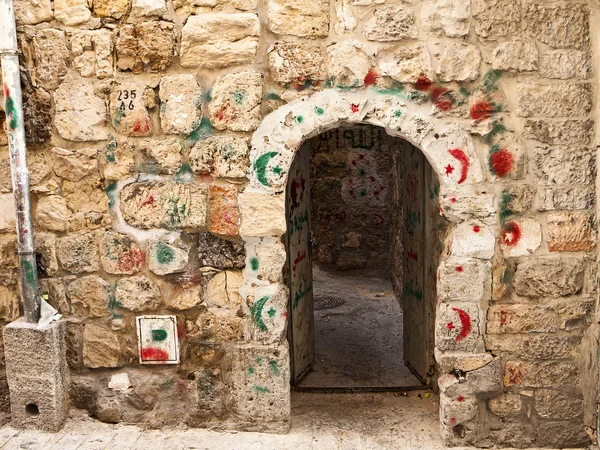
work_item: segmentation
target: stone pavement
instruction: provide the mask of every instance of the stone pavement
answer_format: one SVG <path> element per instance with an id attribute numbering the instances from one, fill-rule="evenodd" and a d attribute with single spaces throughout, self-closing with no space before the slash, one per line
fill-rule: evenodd
<path id="1" fill-rule="evenodd" d="M 347 450 L 384 450 L 391 449 L 414 450 L 440 450 L 444 448 L 438 436 L 438 425 L 437 416 L 438 400 L 435 394 L 426 399 L 420 392 L 410 392 L 405 396 L 388 393 L 378 394 L 293 394 L 292 428 L 289 434 L 283 435 L 243 432 L 222 432 L 204 429 L 145 430 L 141 427 L 105 424 L 91 419 L 76 411 L 63 430 L 56 434 L 34 431 L 19 431 L 8 425 L 0 429 L 0 449 L 7 450 L 180 450 L 186 449 L 211 450 L 286 450 L 332 449 Z"/>

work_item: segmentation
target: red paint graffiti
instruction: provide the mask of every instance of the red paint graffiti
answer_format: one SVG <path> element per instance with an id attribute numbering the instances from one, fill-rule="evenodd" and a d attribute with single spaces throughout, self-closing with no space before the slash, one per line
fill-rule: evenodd
<path id="1" fill-rule="evenodd" d="M 462 266 L 456 266 L 455 271 L 456 269 L 456 272 L 462 273 L 464 270 Z"/>
<path id="2" fill-rule="evenodd" d="M 445 168 L 445 172 L 447 176 L 452 174 L 454 170 L 454 167 L 452 165 L 448 164 Z"/>
<path id="3" fill-rule="evenodd" d="M 449 322 L 446 324 L 446 328 L 451 331 L 455 329 L 456 328 L 453 322 Z"/>
<path id="4" fill-rule="evenodd" d="M 496 176 L 503 177 L 509 174 L 513 167 L 514 161 L 514 156 L 507 148 L 503 148 L 495 152 L 490 155 L 490 164 L 493 172 Z"/>
<path id="5" fill-rule="evenodd" d="M 149 361 L 167 361 L 169 358 L 167 352 L 161 349 L 152 347 L 141 348 L 141 356 L 142 360 Z"/>
<path id="6" fill-rule="evenodd" d="M 150 195 L 144 199 L 140 204 L 140 207 L 142 207 L 150 205 L 154 205 L 154 201 L 155 203 L 154 196 Z"/>
<path id="7" fill-rule="evenodd" d="M 464 396 L 460 395 L 457 397 L 457 401 L 459 402 L 463 402 L 465 400 Z"/>
<path id="8" fill-rule="evenodd" d="M 117 261 L 117 266 L 120 271 L 125 272 L 131 272 L 140 270 L 142 266 L 145 259 L 144 253 L 141 250 L 134 249 L 122 254 Z"/>
<path id="9" fill-rule="evenodd" d="M 303 252 L 298 252 L 297 256 L 294 261 L 293 263 L 293 267 L 292 268 L 295 273 L 298 263 L 299 263 L 305 259 L 307 255 L 307 252 L 305 251 Z"/>
<path id="10" fill-rule="evenodd" d="M 524 372 L 519 368 L 509 367 L 508 369 L 507 367 L 508 375 L 508 380 L 509 384 L 519 384 L 521 380 L 524 375 Z"/>
<path id="11" fill-rule="evenodd" d="M 135 122 L 133 127 L 132 129 L 133 133 L 140 134 L 145 134 L 151 131 L 151 125 L 149 120 L 146 116 L 146 118 L 140 119 Z"/>
<path id="12" fill-rule="evenodd" d="M 376 71 L 374 67 L 372 67 L 368 72 L 364 79 L 364 84 L 367 86 L 371 86 L 375 84 L 380 77 L 380 76 Z"/>
<path id="13" fill-rule="evenodd" d="M 485 101 L 480 101 L 476 103 L 471 107 L 470 112 L 471 118 L 478 121 L 484 120 L 489 118 L 494 111 L 493 106 L 489 102 L 484 100 Z"/>
<path id="14" fill-rule="evenodd" d="M 415 261 L 418 261 L 418 255 L 417 253 L 412 251 L 413 250 L 409 250 L 407 253 L 407 260 L 412 259 Z"/>
<path id="15" fill-rule="evenodd" d="M 452 109 L 454 105 L 451 99 L 443 95 L 449 92 L 447 88 L 441 87 L 435 87 L 431 94 L 431 99 L 432 103 L 438 107 L 442 111 L 448 111 Z"/>
<path id="16" fill-rule="evenodd" d="M 451 203 L 456 203 L 457 201 L 458 200 L 454 197 L 453 196 L 450 200 Z"/>
<path id="17" fill-rule="evenodd" d="M 414 85 L 414 87 L 418 90 L 422 91 L 426 91 L 430 89 L 432 85 L 432 81 L 426 76 L 423 75 L 419 77 Z"/>
<path id="18" fill-rule="evenodd" d="M 502 326 L 506 325 L 507 321 L 507 312 L 505 311 L 500 311 L 500 315 L 499 320 L 500 326 Z"/>
<path id="19" fill-rule="evenodd" d="M 357 104 L 351 104 L 351 110 L 354 114 L 355 113 L 359 111 L 359 105 Z"/>
<path id="20" fill-rule="evenodd" d="M 473 230 L 475 233 L 479 233 L 481 229 L 480 230 L 480 226 L 476 225 L 473 226 Z"/>
<path id="21" fill-rule="evenodd" d="M 456 336 L 455 341 L 459 342 L 463 340 L 470 334 L 471 330 L 471 319 L 468 313 L 461 309 L 457 308 L 452 308 L 452 310 L 458 314 L 461 324 L 461 329 L 458 335 Z"/>
<path id="22" fill-rule="evenodd" d="M 505 245 L 509 246 L 513 246 L 517 245 L 521 238 L 522 233 L 519 225 L 515 222 L 510 222 L 505 225 L 502 235 L 502 241 Z"/>
<path id="23" fill-rule="evenodd" d="M 461 175 L 458 184 L 463 183 L 466 179 L 468 175 L 468 172 L 470 165 L 469 159 L 463 150 L 456 148 L 458 149 L 449 149 L 448 151 L 451 156 L 458 160 L 461 164 Z"/>

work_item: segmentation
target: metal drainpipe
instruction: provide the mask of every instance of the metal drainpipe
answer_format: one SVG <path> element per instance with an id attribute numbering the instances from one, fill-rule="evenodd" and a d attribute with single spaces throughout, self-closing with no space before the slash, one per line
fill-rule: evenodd
<path id="1" fill-rule="evenodd" d="M 26 321 L 30 323 L 38 323 L 40 315 L 40 301 L 38 284 L 30 199 L 29 190 L 29 175 L 27 165 L 26 143 L 25 139 L 17 41 L 13 2 L 12 0 L 0 0 L 0 49 L 4 95 L 5 99 L 6 127 L 8 136 L 13 190 L 15 202 L 17 229 L 18 251 L 21 273 L 21 293 Z"/>

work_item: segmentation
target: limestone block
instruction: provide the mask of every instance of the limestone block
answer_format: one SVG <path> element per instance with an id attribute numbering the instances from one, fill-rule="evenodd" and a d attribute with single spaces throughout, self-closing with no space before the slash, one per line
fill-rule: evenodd
<path id="1" fill-rule="evenodd" d="M 110 115 L 113 128 L 121 134 L 128 136 L 148 136 L 152 134 L 152 124 L 144 100 L 144 96 L 145 86 L 137 83 L 127 82 L 115 86 L 110 96 Z"/>
<path id="2" fill-rule="evenodd" d="M 491 411 L 498 416 L 505 417 L 519 415 L 523 407 L 523 404 L 521 396 L 517 394 L 506 393 L 488 400 L 488 406 Z"/>
<path id="3" fill-rule="evenodd" d="M 50 90 L 56 89 L 62 81 L 68 70 L 70 54 L 67 43 L 66 33 L 61 30 L 51 28 L 48 28 L 37 31 L 33 38 L 33 57 L 35 62 L 33 73 L 34 82 L 45 89 Z"/>
<path id="4" fill-rule="evenodd" d="M 118 19 L 122 17 L 126 12 L 129 6 L 131 0 L 93 0 L 93 6 L 94 14 L 99 17 L 112 17 Z"/>
<path id="5" fill-rule="evenodd" d="M 261 115 L 260 109 L 263 92 L 263 75 L 257 71 L 245 71 L 224 75 L 215 82 L 212 92 L 212 101 L 207 105 L 212 124 L 217 129 L 222 130 L 227 129 L 233 131 L 251 131 L 257 128 L 260 123 Z"/>
<path id="6" fill-rule="evenodd" d="M 106 30 L 101 30 L 97 31 L 82 31 L 74 32 L 71 38 L 71 50 L 73 58 L 73 66 L 79 73 L 82 77 L 96 77 L 100 79 L 110 78 L 113 74 L 113 47 L 112 34 Z"/>
<path id="7" fill-rule="evenodd" d="M 218 272 L 207 281 L 204 291 L 203 298 L 204 304 L 211 310 L 215 308 L 220 309 L 227 309 L 236 312 L 241 309 L 242 299 L 239 292 L 243 279 L 239 272 L 230 270 L 228 271 Z"/>
<path id="8" fill-rule="evenodd" d="M 184 272 L 187 268 L 189 256 L 189 249 L 183 248 L 183 244 L 177 245 L 171 245 L 161 240 L 152 240 L 148 246 L 148 269 L 157 275 L 164 275 L 174 273 Z"/>
<path id="9" fill-rule="evenodd" d="M 492 306 L 488 309 L 487 332 L 493 334 L 516 333 L 552 333 L 558 331 L 559 323 L 558 314 L 554 308 L 544 305 L 500 305 Z"/>
<path id="10" fill-rule="evenodd" d="M 171 309 L 182 311 L 194 308 L 202 303 L 202 286 L 191 286 L 179 292 L 175 295 L 166 296 L 166 306 Z"/>
<path id="11" fill-rule="evenodd" d="M 159 97 L 161 101 L 160 116 L 162 131 L 166 134 L 189 134 L 198 126 L 202 117 L 202 90 L 198 84 L 195 76 L 191 74 L 180 74 L 178 75 L 166 76 L 161 79 L 159 91 Z"/>
<path id="12" fill-rule="evenodd" d="M 577 258 L 564 258 L 560 259 L 548 258 L 531 258 L 518 264 L 514 279 L 514 284 L 515 290 L 518 295 L 529 297 L 557 297 L 564 296 L 576 293 L 581 290 L 583 283 L 583 265 L 581 260 Z"/>
<path id="13" fill-rule="evenodd" d="M 17 253 L 17 238 L 15 234 L 0 234 L 0 266 L 2 269 L 6 269 L 10 270 L 19 268 L 20 266 Z"/>
<path id="14" fill-rule="evenodd" d="M 520 5 L 518 0 L 476 0 L 474 4 L 473 17 L 475 21 L 475 32 L 480 36 L 484 38 L 519 34 L 521 29 Z"/>
<path id="15" fill-rule="evenodd" d="M 159 17 L 167 13 L 167 9 L 165 0 L 132 0 L 132 14 L 137 17 L 148 17 L 157 16 Z"/>
<path id="16" fill-rule="evenodd" d="M 107 117 L 105 101 L 95 95 L 93 85 L 89 82 L 81 80 L 65 80 L 54 93 L 55 113 L 54 124 L 58 132 L 64 139 L 72 141 L 94 141 L 105 140 L 109 137 L 105 122 Z"/>
<path id="17" fill-rule="evenodd" d="M 196 324 L 200 330 L 202 342 L 211 343 L 234 342 L 244 342 L 244 326 L 243 319 L 237 316 L 234 312 L 226 311 L 207 310 L 198 317 Z"/>
<path id="18" fill-rule="evenodd" d="M 417 43 L 406 47 L 400 47 L 386 51 L 382 51 L 379 56 L 378 65 L 382 75 L 390 76 L 393 79 L 402 83 L 415 83 L 420 78 L 424 76 L 430 79 L 433 77 L 433 69 L 431 63 L 431 57 L 425 44 L 421 43 Z"/>
<path id="19" fill-rule="evenodd" d="M 536 387 L 576 387 L 579 382 L 579 366 L 572 361 L 530 361 L 508 360 L 505 365 L 504 378 L 504 386 L 518 386 L 522 388 Z"/>
<path id="20" fill-rule="evenodd" d="M 96 229 L 108 225 L 111 219 L 108 213 L 108 207 L 107 196 L 103 189 L 102 183 L 98 175 L 90 175 L 76 182 L 65 180 L 63 181 L 62 190 L 70 211 L 69 226 L 69 231 L 77 231 L 83 229 Z"/>
<path id="21" fill-rule="evenodd" d="M 92 148 L 83 148 L 75 150 L 69 150 L 56 147 L 52 149 L 53 168 L 56 175 L 63 179 L 76 182 L 89 175 L 97 173 L 97 150 Z"/>
<path id="22" fill-rule="evenodd" d="M 8 145 L 8 136 L 6 130 L 7 130 L 6 125 L 6 115 L 4 111 L 0 111 L 0 146 L 4 147 Z M 8 156 L 7 149 L 3 149 L 2 154 L 2 163 L 3 161 L 2 169 L 5 170 L 4 163 Z M 4 190 L 4 183 L 2 183 L 2 187 Z"/>
<path id="23" fill-rule="evenodd" d="M 51 0 L 14 0 L 14 10 L 16 23 L 20 25 L 34 25 L 42 22 L 49 21 L 53 19 L 52 3 Z"/>
<path id="24" fill-rule="evenodd" d="M 23 112 L 26 141 L 28 145 L 43 144 L 50 140 L 53 130 L 52 126 L 55 116 L 55 111 L 59 112 L 58 105 L 52 106 L 52 95 L 40 87 L 32 92 L 23 91 Z M 74 94 L 79 95 L 79 93 Z"/>
<path id="25" fill-rule="evenodd" d="M 502 192 L 500 203 L 501 213 L 506 216 L 508 215 L 522 213 L 527 211 L 532 207 L 533 194 L 534 190 L 532 186 L 526 185 L 509 185 Z"/>
<path id="26" fill-rule="evenodd" d="M 572 185 L 593 184 L 596 174 L 595 163 L 596 159 L 594 150 L 584 149 L 570 149 L 567 151 L 561 148 L 544 148 L 540 147 L 535 149 L 533 157 L 533 171 L 537 176 L 540 184 L 545 185 Z"/>
<path id="27" fill-rule="evenodd" d="M 402 5 L 379 6 L 374 11 L 373 16 L 364 22 L 364 34 L 367 39 L 371 41 L 378 41 L 383 42 L 396 41 L 408 39 L 415 39 L 418 35 L 418 30 L 416 26 L 416 19 L 413 9 Z"/>
<path id="28" fill-rule="evenodd" d="M 273 195 L 245 191 L 240 194 L 238 198 L 241 218 L 241 223 L 239 232 L 241 236 L 281 236 L 286 230 L 287 226 L 285 222 L 285 199 L 283 194 Z"/>
<path id="29" fill-rule="evenodd" d="M 260 32 L 260 23 L 257 15 L 252 13 L 211 13 L 190 16 L 182 29 L 180 56 L 180 64 L 184 67 L 197 67 L 212 69 L 245 64 L 251 64 L 255 57 L 258 48 Z"/>
<path id="30" fill-rule="evenodd" d="M 17 320 L 20 314 L 20 303 L 19 298 L 16 293 L 14 289 L 9 288 L 5 286 L 0 285 L 0 319 L 5 321 L 10 322 Z"/>
<path id="31" fill-rule="evenodd" d="M 55 275 L 58 271 L 58 262 L 56 254 L 56 237 L 54 234 L 46 233 L 39 233 L 35 232 L 35 251 L 40 255 L 42 263 L 48 275 L 51 276 Z"/>
<path id="32" fill-rule="evenodd" d="M 554 119 L 550 120 L 546 119 L 526 119 L 524 127 L 524 137 L 552 145 L 589 145 L 591 142 L 593 123 L 591 120 L 571 119 L 564 119 L 560 120 Z"/>
<path id="33" fill-rule="evenodd" d="M 228 370 L 224 371 L 225 381 L 230 388 L 230 401 L 229 407 L 231 411 L 251 423 L 244 428 L 259 431 L 274 431 L 287 432 L 291 411 L 289 387 L 289 356 L 286 344 L 269 346 L 246 345 L 234 346 L 227 349 L 225 357 L 225 363 Z"/>
<path id="34" fill-rule="evenodd" d="M 237 187 L 233 185 L 214 185 L 210 185 L 209 194 L 210 226 L 209 231 L 219 235 L 230 236 L 234 236 L 238 234 L 239 226 L 239 214 L 237 197 L 238 193 Z"/>
<path id="35" fill-rule="evenodd" d="M 288 42 L 278 41 L 268 48 L 268 54 L 269 70 L 274 81 L 283 85 L 302 86 L 325 80 L 325 62 L 323 53 L 318 46 L 302 43 Z"/>
<path id="36" fill-rule="evenodd" d="M 280 241 L 265 237 L 260 238 L 247 238 L 245 242 L 246 258 L 245 262 L 244 275 L 245 280 L 250 280 L 254 285 L 274 283 L 282 281 L 283 269 L 286 259 L 285 249 L 283 245 Z"/>
<path id="37" fill-rule="evenodd" d="M 375 46 L 358 41 L 350 39 L 331 44 L 327 47 L 328 65 L 327 63 L 328 78 L 336 85 L 351 87 L 359 87 L 365 85 L 365 80 L 369 73 L 373 73 L 377 51 Z"/>
<path id="38" fill-rule="evenodd" d="M 516 111 L 518 116 L 523 117 L 541 116 L 544 117 L 566 117 L 586 115 L 590 113 L 592 105 L 591 85 L 588 83 L 581 84 L 567 83 L 560 83 L 550 85 L 528 84 L 521 84 L 517 86 L 517 107 Z"/>
<path id="39" fill-rule="evenodd" d="M 494 234 L 490 227 L 474 222 L 465 222 L 458 225 L 453 233 L 451 255 L 459 257 L 472 257 L 482 259 L 491 259 L 494 254 L 495 240 Z"/>
<path id="40" fill-rule="evenodd" d="M 478 402 L 476 397 L 459 395 L 455 398 L 440 394 L 440 420 L 444 425 L 455 426 L 469 421 L 475 418 L 478 413 Z"/>
<path id="41" fill-rule="evenodd" d="M 92 2 L 88 0 L 54 0 L 54 16 L 56 20 L 63 23 L 64 25 L 72 27 L 87 22 L 91 17 L 91 12 L 89 8 Z"/>
<path id="42" fill-rule="evenodd" d="M 547 215 L 547 229 L 548 251 L 568 252 L 587 251 L 593 250 L 596 246 L 596 224 L 594 215 L 580 212 L 554 212 Z"/>
<path id="43" fill-rule="evenodd" d="M 137 243 L 128 235 L 108 231 L 104 235 L 100 243 L 100 258 L 102 266 L 105 272 L 112 274 L 133 274 L 139 272 L 143 267 L 145 256 Z"/>
<path id="44" fill-rule="evenodd" d="M 518 219 L 506 222 L 503 227 L 501 238 L 501 247 L 504 257 L 508 258 L 510 257 L 527 256 L 535 251 L 540 247 L 542 238 L 540 223 L 536 220 L 531 218 L 526 218 L 522 219 Z"/>
<path id="45" fill-rule="evenodd" d="M 585 186 L 581 187 L 549 188 L 538 190 L 538 211 L 565 210 L 583 210 L 592 208 L 595 204 L 595 188 L 592 186 Z"/>
<path id="46" fill-rule="evenodd" d="M 109 181 L 119 180 L 131 176 L 135 169 L 135 158 L 134 153 L 135 149 L 134 144 L 125 140 L 117 140 L 111 135 L 104 150 L 99 157 L 99 161 L 102 168 L 103 177 Z"/>
<path id="47" fill-rule="evenodd" d="M 582 50 L 587 48 L 590 42 L 589 29 L 589 9 L 587 5 L 574 3 L 547 5 L 537 2 L 530 2 L 525 6 L 524 17 L 524 27 L 525 33 L 554 48 L 574 48 Z"/>
<path id="48" fill-rule="evenodd" d="M 161 294 L 158 286 L 145 276 L 141 275 L 127 278 L 122 278 L 117 281 L 114 296 L 117 306 L 136 312 L 147 312 L 158 308 L 161 303 Z"/>
<path id="49" fill-rule="evenodd" d="M 487 224 L 493 224 L 496 220 L 495 194 L 483 194 L 465 195 L 464 193 L 458 194 L 448 191 L 439 196 L 440 205 L 446 218 L 458 222 L 468 220 L 474 218 L 482 221 Z"/>
<path id="50" fill-rule="evenodd" d="M 588 52 L 573 50 L 549 50 L 541 55 L 539 71 L 541 77 L 545 78 L 560 79 L 564 80 L 573 78 L 582 79 L 589 79 L 591 72 L 591 62 Z"/>
<path id="51" fill-rule="evenodd" d="M 89 368 L 114 367 L 119 367 L 122 365 L 119 361 L 121 352 L 119 341 L 116 333 L 105 328 L 91 324 L 86 324 L 84 328 L 83 337 L 83 353 L 84 365 Z"/>
<path id="52" fill-rule="evenodd" d="M 435 336 L 435 344 L 437 348 L 443 351 L 449 350 L 456 351 L 474 351 L 480 338 L 479 325 L 479 308 L 477 304 L 469 303 L 456 303 L 439 303 L 437 311 L 437 322 Z"/>
<path id="53" fill-rule="evenodd" d="M 495 48 L 492 54 L 492 67 L 497 70 L 518 72 L 529 71 L 535 71 L 538 67 L 538 51 L 535 43 L 530 40 L 522 39 L 515 39 L 500 44 Z"/>
<path id="54" fill-rule="evenodd" d="M 289 290 L 284 284 L 278 283 L 273 285 L 256 287 L 252 292 L 250 311 L 252 337 L 255 341 L 267 344 L 282 342 L 285 338 L 284 334 L 287 322 L 287 306 L 289 302 Z"/>
<path id="55" fill-rule="evenodd" d="M 438 297 L 440 301 L 452 302 L 457 301 L 478 303 L 482 301 L 489 285 L 491 267 L 490 263 L 484 263 L 477 259 L 451 258 L 440 264 L 438 272 Z"/>
<path id="56" fill-rule="evenodd" d="M 132 226 L 144 229 L 155 228 L 179 229 L 184 228 L 201 228 L 205 226 L 207 213 L 207 198 L 208 190 L 207 186 L 193 183 L 186 184 L 174 182 L 151 181 L 147 182 L 127 184 L 120 193 L 120 206 L 125 221 Z"/>
<path id="57" fill-rule="evenodd" d="M 441 81 L 459 81 L 474 80 L 480 77 L 480 67 L 482 60 L 479 50 L 476 45 L 461 43 L 449 44 L 445 49 L 440 59 L 437 73 Z"/>
<path id="58" fill-rule="evenodd" d="M 44 229 L 54 231 L 66 231 L 68 227 L 68 221 L 70 214 L 66 201 L 63 196 L 53 195 L 42 197 L 38 202 L 36 210 L 36 221 L 38 225 Z"/>
<path id="59" fill-rule="evenodd" d="M 57 256 L 62 268 L 72 273 L 94 272 L 99 269 L 99 261 L 98 244 L 93 233 L 81 233 L 79 234 L 71 234 L 66 237 L 59 238 L 57 242 Z"/>
<path id="60" fill-rule="evenodd" d="M 39 280 L 40 284 L 40 293 L 47 293 L 48 297 L 48 303 L 56 309 L 60 314 L 67 315 L 72 313 L 70 302 L 67 297 L 66 288 L 62 278 L 44 278 Z"/>
<path id="61" fill-rule="evenodd" d="M 358 24 L 358 20 L 354 16 L 349 0 L 335 0 L 336 22 L 334 26 L 335 32 L 340 35 L 346 34 L 354 30 Z"/>
<path id="62" fill-rule="evenodd" d="M 447 374 L 440 376 L 439 381 L 440 392 L 450 397 L 456 398 L 460 395 L 466 396 L 484 394 L 500 393 L 502 390 L 502 365 L 501 358 L 496 357 L 485 365 L 480 368 L 470 371 L 465 374 L 465 378 L 461 383 L 455 374 Z"/>
<path id="63" fill-rule="evenodd" d="M 0 232 L 8 232 L 16 230 L 16 218 L 15 203 L 15 199 L 14 195 L 9 193 L 10 194 L 0 194 L 0 209 L 2 213 L 0 217 Z"/>
<path id="64" fill-rule="evenodd" d="M 267 4 L 268 20 L 268 26 L 269 30 L 278 35 L 289 35 L 310 38 L 326 37 L 328 35 L 330 14 L 330 2 L 326 0 L 302 0 L 298 1 L 286 0 L 269 0 Z"/>
<path id="65" fill-rule="evenodd" d="M 430 0 L 423 3 L 421 10 L 421 21 L 424 30 L 430 31 L 439 35 L 444 34 L 449 37 L 462 37 L 468 34 L 471 21 L 470 6 L 470 1 L 466 0 Z"/>
<path id="66" fill-rule="evenodd" d="M 590 444 L 590 437 L 585 428 L 581 420 L 571 421 L 563 421 L 548 420 L 540 422 L 537 428 L 536 440 L 536 444 L 542 446 L 556 448 L 575 447 L 584 448 Z"/>
<path id="67" fill-rule="evenodd" d="M 82 317 L 103 317 L 108 315 L 108 311 L 110 284 L 102 278 L 94 275 L 89 275 L 77 279 L 70 283 L 67 291 L 74 313 Z"/>
<path id="68" fill-rule="evenodd" d="M 134 73 L 163 71 L 172 63 L 176 42 L 173 23 L 163 21 L 151 21 L 124 25 L 120 30 L 116 44 L 117 64 L 118 69 L 123 71 L 130 70 Z"/>
<path id="69" fill-rule="evenodd" d="M 233 136 L 211 136 L 195 143 L 190 152 L 189 158 L 189 162 L 194 172 L 201 174 L 212 174 L 216 177 L 239 178 L 245 177 L 249 164 L 249 148 L 247 139 Z"/>
<path id="70" fill-rule="evenodd" d="M 153 140 L 146 140 L 138 142 L 137 146 L 140 158 L 139 169 L 145 173 L 167 175 L 175 174 L 180 168 L 182 164 L 182 148 L 179 139 L 175 138 L 164 138 Z"/>
<path id="71" fill-rule="evenodd" d="M 443 352 L 438 349 L 434 349 L 435 358 L 439 365 L 440 373 L 444 374 L 452 372 L 455 370 L 460 370 L 464 372 L 469 372 L 481 368 L 490 362 L 493 358 L 492 354 L 486 353 L 458 352 Z"/>
<path id="72" fill-rule="evenodd" d="M 203 233 L 199 235 L 198 252 L 201 266 L 224 270 L 224 269 L 243 268 L 244 264 L 245 254 L 243 245 L 239 243 L 219 238 L 209 233 Z"/>
<path id="73" fill-rule="evenodd" d="M 535 407 L 539 417 L 547 419 L 557 419 L 561 420 L 572 419 L 579 417 L 583 414 L 583 404 L 581 397 L 570 392 L 562 392 L 557 390 L 545 389 L 540 389 L 535 392 Z"/>

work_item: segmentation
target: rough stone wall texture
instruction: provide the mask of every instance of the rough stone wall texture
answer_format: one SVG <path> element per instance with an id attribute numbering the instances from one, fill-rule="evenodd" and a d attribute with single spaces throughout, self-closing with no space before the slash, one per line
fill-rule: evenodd
<path id="1" fill-rule="evenodd" d="M 251 167 L 258 183 L 271 186 L 284 179 L 293 149 L 250 162 L 248 139 L 267 113 L 291 101 L 325 89 L 393 96 L 422 110 L 422 117 L 402 126 L 414 143 L 431 137 L 433 119 L 451 121 L 470 131 L 477 157 L 487 164 L 474 175 L 486 188 L 460 196 L 440 194 L 440 209 L 457 223 L 446 240 L 438 278 L 437 357 L 442 395 L 441 432 L 448 443 L 517 446 L 574 446 L 589 442 L 588 430 L 594 428 L 596 271 L 596 128 L 592 111 L 598 89 L 591 61 L 595 46 L 590 32 L 597 3 L 502 0 L 353 1 L 221 0 L 202 2 L 187 0 L 50 1 L 15 0 L 22 53 L 25 114 L 37 239 L 45 271 L 41 283 L 51 302 L 66 317 L 73 403 L 105 421 L 143 422 L 152 426 L 176 423 L 284 431 L 289 417 L 288 355 L 284 332 L 286 293 L 281 284 L 285 252 L 278 238 L 285 232 L 284 199 L 274 187 L 272 195 L 246 188 L 245 172 Z M 0 255 L 0 318 L 5 323 L 19 316 L 18 273 L 6 135 L 0 130 Z M 161 370 L 138 364 L 134 317 L 141 313 L 177 314 L 181 344 L 181 365 Z M 430 161 L 440 178 L 456 187 L 465 183 L 460 152 L 448 153 L 452 138 L 439 134 L 439 155 Z M 341 99 L 332 109 L 340 120 L 362 120 L 365 102 L 347 104 Z M 330 111 L 316 104 L 311 112 L 290 114 L 285 123 L 304 127 L 309 114 L 328 124 Z M 378 103 L 376 116 L 389 125 L 402 120 L 402 110 Z M 474 332 L 476 337 L 461 339 L 455 323 Z M 2 387 L 0 408 L 7 415 L 6 389 Z M 3 124 L 15 119 L 12 110 L 0 115 Z M 453 369 L 463 370 L 466 382 L 458 383 Z M 242 287 L 242 279 L 254 281 L 251 291 Z"/>

